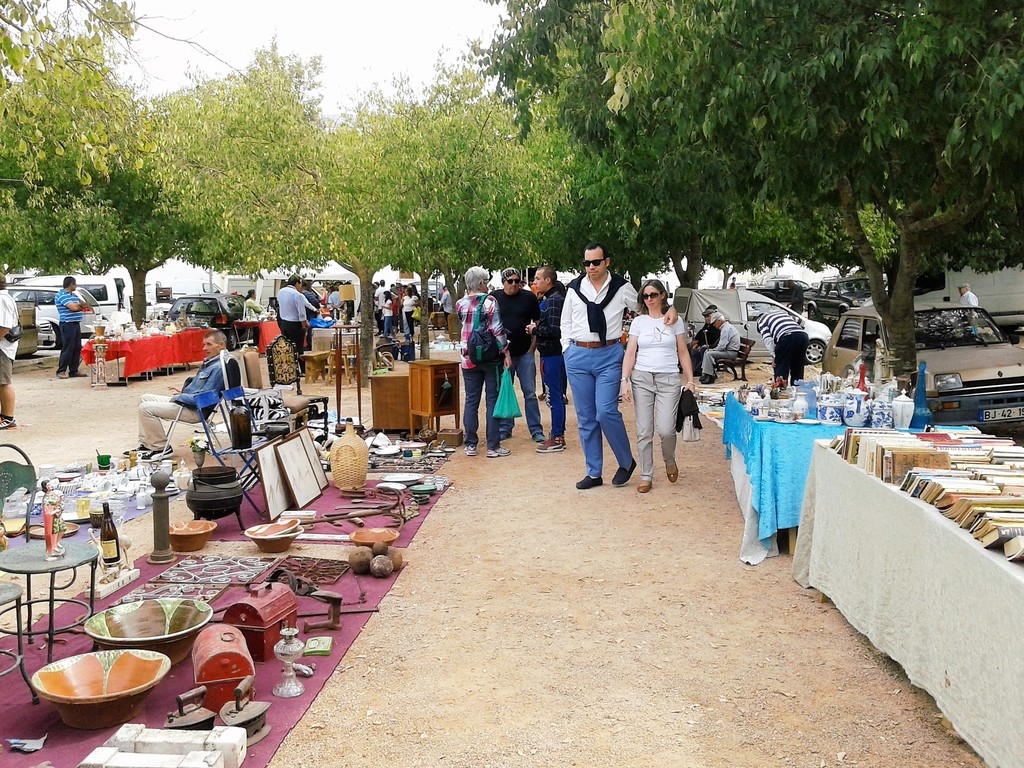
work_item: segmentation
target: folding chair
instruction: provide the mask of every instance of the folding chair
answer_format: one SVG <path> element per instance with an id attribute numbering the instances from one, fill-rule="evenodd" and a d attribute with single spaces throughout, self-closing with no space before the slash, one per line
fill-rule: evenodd
<path id="1" fill-rule="evenodd" d="M 262 514 L 262 510 L 248 493 L 260 480 L 255 454 L 257 450 L 268 442 L 268 438 L 254 435 L 251 446 L 247 448 L 233 448 L 230 429 L 230 408 L 237 404 L 245 406 L 251 425 L 253 421 L 252 411 L 245 399 L 244 390 L 239 386 L 218 393 L 206 392 L 196 395 L 196 404 L 199 409 L 200 419 L 209 444 L 209 450 L 221 465 L 234 467 L 232 460 L 236 458 L 241 465 L 237 468 L 238 478 L 245 498 L 256 511 Z M 218 413 L 227 430 L 228 440 L 228 447 L 222 445 L 213 419 Z M 209 417 L 204 412 L 211 407 L 215 408 Z"/>

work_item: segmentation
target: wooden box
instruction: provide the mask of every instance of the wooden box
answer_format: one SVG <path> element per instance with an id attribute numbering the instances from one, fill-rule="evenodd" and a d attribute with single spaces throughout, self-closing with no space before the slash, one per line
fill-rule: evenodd
<path id="1" fill-rule="evenodd" d="M 375 430 L 399 431 L 403 432 L 410 428 L 409 394 L 409 376 L 405 373 L 392 373 L 375 375 L 370 378 L 372 405 L 372 423 Z M 426 419 L 418 416 L 415 420 L 417 430 L 426 424 Z"/>
<path id="2" fill-rule="evenodd" d="M 274 659 L 273 647 L 281 638 L 281 625 L 297 626 L 297 597 L 287 585 L 274 582 L 267 582 L 257 586 L 250 585 L 248 595 L 226 609 L 223 622 L 236 627 L 242 634 L 252 658 L 258 662 L 265 662 Z"/>
<path id="3" fill-rule="evenodd" d="M 219 623 L 207 625 L 198 636 L 192 650 L 192 659 L 196 686 L 205 685 L 207 690 L 203 706 L 217 713 L 225 703 L 234 700 L 234 690 L 244 677 L 255 674 L 254 663 L 241 631 L 233 626 Z"/>
<path id="4" fill-rule="evenodd" d="M 443 360 L 421 360 L 409 362 L 410 421 L 415 414 L 434 420 L 434 429 L 438 430 L 441 416 L 451 415 L 455 416 L 455 427 L 459 428 L 461 400 L 460 393 L 460 367 L 458 362 Z M 410 431 L 415 430 L 410 423 Z"/>

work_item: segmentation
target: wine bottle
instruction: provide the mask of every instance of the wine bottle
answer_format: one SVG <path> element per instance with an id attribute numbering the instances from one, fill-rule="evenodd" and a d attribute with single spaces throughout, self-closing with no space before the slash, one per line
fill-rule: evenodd
<path id="1" fill-rule="evenodd" d="M 113 566 L 119 564 L 121 560 L 121 554 L 119 536 L 108 503 L 103 502 L 103 520 L 100 533 L 100 538 L 103 563 L 109 566 Z"/>

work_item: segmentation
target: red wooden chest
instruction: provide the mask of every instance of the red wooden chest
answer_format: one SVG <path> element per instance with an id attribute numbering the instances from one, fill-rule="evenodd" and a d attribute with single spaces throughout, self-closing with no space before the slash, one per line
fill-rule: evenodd
<path id="1" fill-rule="evenodd" d="M 208 624 L 198 636 L 192 650 L 192 658 L 196 685 L 204 685 L 208 689 L 203 706 L 217 713 L 225 702 L 234 701 L 234 689 L 246 676 L 255 674 L 253 659 L 240 630 L 225 623 Z"/>
<path id="2" fill-rule="evenodd" d="M 268 582 L 257 586 L 250 585 L 248 595 L 237 602 L 226 610 L 223 621 L 238 628 L 242 634 L 253 659 L 258 662 L 274 660 L 273 647 L 281 639 L 280 630 L 282 625 L 297 626 L 297 600 L 295 595 L 285 583 Z"/>

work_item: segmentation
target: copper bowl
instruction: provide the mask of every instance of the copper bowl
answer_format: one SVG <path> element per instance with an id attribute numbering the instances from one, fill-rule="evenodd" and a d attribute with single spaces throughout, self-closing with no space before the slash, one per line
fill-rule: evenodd
<path id="1" fill-rule="evenodd" d="M 84 629 L 97 646 L 106 649 L 141 649 L 160 652 L 168 656 L 174 665 L 188 656 L 199 632 L 212 619 L 213 611 L 210 605 L 201 601 L 182 598 L 149 599 L 118 605 L 97 613 L 85 622 Z"/>
<path id="2" fill-rule="evenodd" d="M 32 687 L 40 697 L 51 702 L 66 725 L 75 728 L 93 730 L 107 728 L 123 724 L 133 719 L 142 703 L 156 685 L 164 678 L 171 666 L 170 658 L 160 652 L 133 649 L 129 650 L 107 650 L 83 654 L 56 661 L 43 667 L 32 676 Z"/>
<path id="3" fill-rule="evenodd" d="M 213 532 L 217 527 L 217 523 L 211 520 L 199 519 L 181 523 L 174 523 L 169 527 L 170 543 L 173 550 L 179 552 L 191 552 L 203 549 L 208 542 Z"/>
<path id="4" fill-rule="evenodd" d="M 366 528 L 353 531 L 350 535 L 350 541 L 354 544 L 362 546 L 371 546 L 378 542 L 383 542 L 389 546 L 400 536 L 400 531 L 393 528 Z"/>

